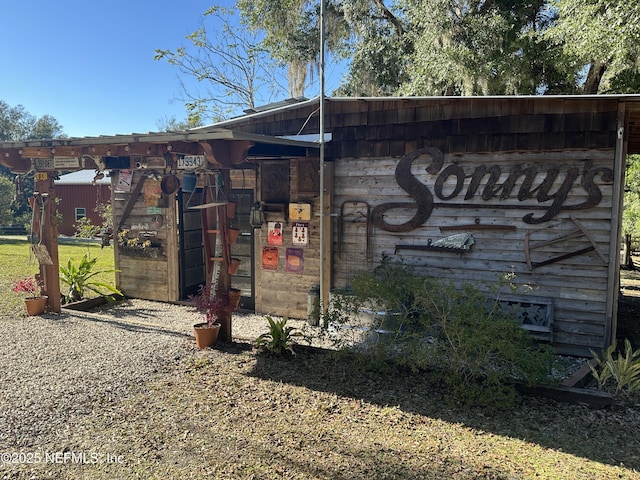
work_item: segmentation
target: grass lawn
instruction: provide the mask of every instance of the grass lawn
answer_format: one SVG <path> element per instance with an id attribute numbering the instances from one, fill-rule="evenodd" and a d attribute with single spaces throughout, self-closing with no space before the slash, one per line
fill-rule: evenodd
<path id="1" fill-rule="evenodd" d="M 14 280 L 33 275 L 39 271 L 38 261 L 31 252 L 30 245 L 24 236 L 0 236 L 0 291 L 9 293 L 0 297 L 0 311 L 9 312 L 15 315 L 26 315 L 22 298 L 18 295 L 14 295 L 12 291 Z M 101 270 L 114 269 L 114 255 L 112 246 L 101 249 L 99 244 L 92 243 L 88 244 L 59 244 L 59 258 L 60 264 L 65 264 L 70 257 L 76 263 L 88 252 L 91 258 L 98 257 L 96 269 Z M 115 285 L 115 273 L 107 273 L 95 276 L 97 281 L 101 281 Z M 61 290 L 64 291 L 64 285 L 61 285 Z"/>

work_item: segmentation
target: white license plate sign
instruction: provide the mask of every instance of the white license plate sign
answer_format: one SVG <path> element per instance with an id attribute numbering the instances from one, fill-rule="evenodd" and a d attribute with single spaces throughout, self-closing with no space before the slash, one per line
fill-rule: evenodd
<path id="1" fill-rule="evenodd" d="M 182 169 L 191 169 L 203 167 L 205 163 L 205 159 L 204 155 L 186 155 L 178 158 L 177 168 Z"/>

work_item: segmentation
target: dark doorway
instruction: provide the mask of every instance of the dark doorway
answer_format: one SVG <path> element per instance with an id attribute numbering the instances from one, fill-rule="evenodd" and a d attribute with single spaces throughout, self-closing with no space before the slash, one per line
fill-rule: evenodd
<path id="1" fill-rule="evenodd" d="M 231 256 L 241 260 L 240 266 L 238 272 L 232 276 L 232 287 L 241 289 L 242 293 L 240 304 L 241 309 L 251 310 L 255 310 L 254 281 L 253 232 L 250 223 L 250 210 L 254 200 L 254 192 L 250 189 L 232 189 L 230 193 L 230 201 L 237 204 L 235 217 L 231 221 L 231 226 L 240 229 L 240 234 L 238 239 L 232 249 Z"/>
<path id="2" fill-rule="evenodd" d="M 197 293 L 199 286 L 206 283 L 206 274 L 203 243 L 202 238 L 202 222 L 200 210 L 189 210 L 190 206 L 198 205 L 201 201 L 202 191 L 198 189 L 192 193 L 188 193 L 180 191 L 178 195 L 178 217 L 180 272 L 180 298 L 185 301 L 189 296 Z"/>

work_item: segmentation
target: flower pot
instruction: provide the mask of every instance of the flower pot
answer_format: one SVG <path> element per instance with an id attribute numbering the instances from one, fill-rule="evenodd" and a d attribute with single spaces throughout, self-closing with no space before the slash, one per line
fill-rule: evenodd
<path id="1" fill-rule="evenodd" d="M 229 297 L 230 301 L 230 304 L 234 310 L 238 308 L 239 306 L 240 301 L 241 297 L 241 290 L 236 288 L 230 288 L 228 292 Z"/>
<path id="2" fill-rule="evenodd" d="M 218 337 L 221 325 L 218 323 L 209 326 L 208 323 L 200 323 L 194 325 L 194 330 L 196 346 L 200 349 L 204 349 L 216 344 Z"/>
<path id="3" fill-rule="evenodd" d="M 236 228 L 229 228 L 228 231 L 228 242 L 231 246 L 235 245 L 236 241 L 240 234 L 240 230 Z"/>
<path id="4" fill-rule="evenodd" d="M 232 257 L 229 264 L 227 269 L 228 273 L 228 274 L 233 275 L 237 273 L 241 260 L 237 258 Z"/>
<path id="5" fill-rule="evenodd" d="M 42 314 L 46 309 L 48 297 L 46 296 L 42 296 L 40 297 L 34 297 L 26 298 L 25 301 L 28 316 L 34 316 Z"/>

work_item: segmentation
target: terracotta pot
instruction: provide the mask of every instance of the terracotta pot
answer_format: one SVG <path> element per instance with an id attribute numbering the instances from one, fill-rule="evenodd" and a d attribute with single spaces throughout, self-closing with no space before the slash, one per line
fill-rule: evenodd
<path id="1" fill-rule="evenodd" d="M 228 202 L 225 207 L 226 209 L 226 215 L 228 219 L 232 219 L 235 217 L 236 209 L 237 204 L 233 202 Z"/>
<path id="2" fill-rule="evenodd" d="M 240 234 L 240 230 L 236 228 L 229 228 L 228 231 L 228 242 L 231 246 L 235 245 L 236 241 Z"/>
<path id="3" fill-rule="evenodd" d="M 26 298 L 25 301 L 27 312 L 29 316 L 34 316 L 42 314 L 46 309 L 48 297 L 46 296 L 42 296 L 40 297 L 34 297 Z"/>
<path id="4" fill-rule="evenodd" d="M 234 288 L 230 288 L 228 292 L 228 293 L 230 300 L 230 304 L 233 308 L 234 310 L 238 308 L 239 306 L 240 301 L 241 297 L 241 290 L 239 289 Z"/>
<path id="5" fill-rule="evenodd" d="M 218 323 L 209 326 L 208 323 L 200 323 L 194 325 L 194 329 L 196 346 L 200 349 L 204 349 L 216 344 L 220 330 L 221 325 Z"/>
<path id="6" fill-rule="evenodd" d="M 237 258 L 232 257 L 228 266 L 228 274 L 233 275 L 237 273 L 241 260 Z"/>

